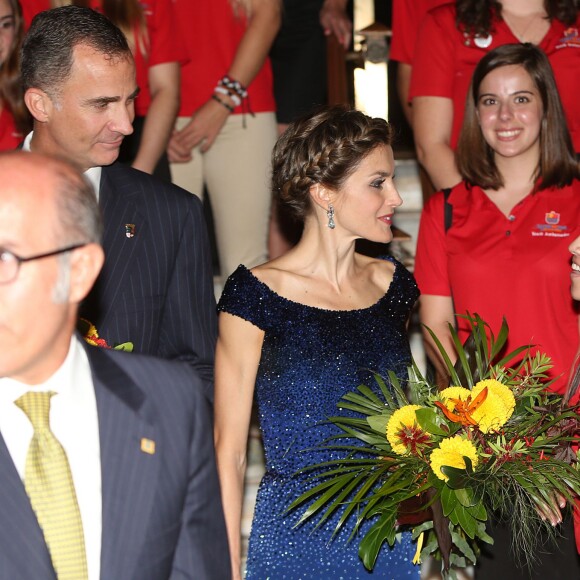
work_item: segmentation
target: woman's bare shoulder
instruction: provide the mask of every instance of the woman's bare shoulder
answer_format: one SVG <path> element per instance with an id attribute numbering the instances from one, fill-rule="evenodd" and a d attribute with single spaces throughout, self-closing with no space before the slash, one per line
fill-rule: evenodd
<path id="1" fill-rule="evenodd" d="M 291 285 L 297 274 L 296 267 L 293 260 L 286 255 L 280 257 L 255 267 L 250 270 L 253 275 L 260 281 L 276 292 L 280 293 L 286 288 Z"/>
<path id="2" fill-rule="evenodd" d="M 375 282 L 380 287 L 387 287 L 392 280 L 397 266 L 393 261 L 385 259 L 371 257 L 360 254 L 356 254 L 356 258 L 360 268 L 367 273 L 367 277 Z"/>

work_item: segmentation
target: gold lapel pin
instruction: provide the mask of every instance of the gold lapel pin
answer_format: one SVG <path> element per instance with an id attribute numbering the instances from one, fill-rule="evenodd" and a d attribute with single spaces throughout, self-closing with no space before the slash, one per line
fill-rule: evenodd
<path id="1" fill-rule="evenodd" d="M 155 441 L 152 440 L 147 438 L 142 438 L 141 441 L 141 451 L 145 453 L 153 455 L 155 452 Z"/>
<path id="2" fill-rule="evenodd" d="M 133 238 L 135 235 L 135 224 L 125 224 L 125 234 L 127 238 Z"/>

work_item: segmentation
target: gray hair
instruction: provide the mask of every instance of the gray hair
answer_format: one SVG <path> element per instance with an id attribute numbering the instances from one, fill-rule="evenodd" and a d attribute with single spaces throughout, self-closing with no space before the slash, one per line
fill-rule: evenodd
<path id="1" fill-rule="evenodd" d="M 65 170 L 67 168 L 57 167 L 56 174 L 58 179 L 56 197 L 57 208 L 59 220 L 55 234 L 56 240 L 65 245 L 80 243 L 95 243 L 100 244 L 103 232 L 103 227 L 101 213 L 92 184 L 88 180 L 79 170 L 74 172 Z"/>
<path id="2" fill-rule="evenodd" d="M 71 172 L 59 166 L 56 172 L 58 181 L 56 200 L 59 221 L 55 233 L 55 237 L 58 243 L 64 246 L 73 245 L 79 243 L 101 243 L 103 228 L 101 214 L 93 187 L 87 178 L 79 171 Z M 52 292 L 52 298 L 55 303 L 63 303 L 67 301 L 70 284 L 70 251 L 59 256 L 59 275 Z"/>
<path id="3" fill-rule="evenodd" d="M 58 277 L 52 289 L 52 295 L 51 297 L 54 304 L 63 304 L 67 302 L 70 288 L 70 275 L 71 271 L 70 252 L 67 252 L 58 256 L 58 263 L 59 267 L 58 272 Z"/>

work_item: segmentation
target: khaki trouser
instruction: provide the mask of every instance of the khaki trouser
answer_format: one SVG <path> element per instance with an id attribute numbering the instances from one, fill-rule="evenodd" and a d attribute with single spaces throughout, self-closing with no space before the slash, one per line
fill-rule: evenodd
<path id="1" fill-rule="evenodd" d="M 277 136 L 275 113 L 259 113 L 254 117 L 245 115 L 246 129 L 242 124 L 242 115 L 230 115 L 209 151 L 203 154 L 197 149 L 193 151 L 193 161 L 186 163 L 171 163 L 172 182 L 201 197 L 205 183 L 211 199 L 222 279 L 226 279 L 241 263 L 250 268 L 267 260 L 267 237 L 271 201 L 270 180 L 270 158 Z M 189 117 L 179 117 L 176 124 L 177 129 L 182 129 L 189 121 Z"/>

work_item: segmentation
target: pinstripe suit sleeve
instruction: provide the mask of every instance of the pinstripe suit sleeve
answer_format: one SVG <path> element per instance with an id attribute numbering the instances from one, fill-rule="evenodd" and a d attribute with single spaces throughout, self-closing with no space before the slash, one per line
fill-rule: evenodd
<path id="1" fill-rule="evenodd" d="M 203 379 L 205 392 L 213 399 L 213 368 L 215 345 L 217 333 L 216 310 L 209 243 L 200 200 L 196 196 L 188 194 L 182 203 L 186 215 L 181 224 L 181 229 L 176 256 L 167 291 L 160 332 L 160 355 L 165 358 L 174 358 L 187 362 L 196 369 L 199 375 Z"/>

